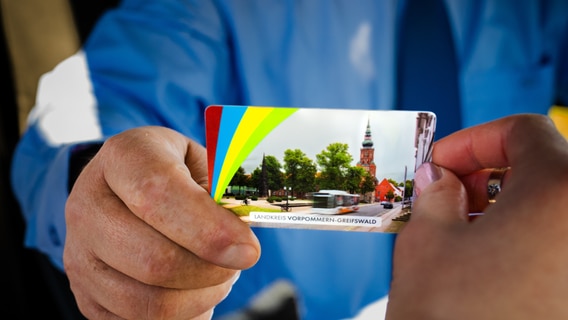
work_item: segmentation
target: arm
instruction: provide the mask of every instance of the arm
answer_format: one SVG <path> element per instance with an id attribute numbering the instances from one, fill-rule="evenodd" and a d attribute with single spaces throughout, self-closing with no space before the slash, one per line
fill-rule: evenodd
<path id="1" fill-rule="evenodd" d="M 194 8 L 182 1 L 147 2 L 141 7 L 134 7 L 135 1 L 126 1 L 124 6 L 104 17 L 83 50 L 65 61 L 41 80 L 37 104 L 29 118 L 29 128 L 19 144 L 14 160 L 13 185 L 27 219 L 26 244 L 49 255 L 54 264 L 66 272 L 81 311 L 91 318 L 116 315 L 126 318 L 189 318 L 210 316 L 212 307 L 226 295 L 240 269 L 251 266 L 259 257 L 258 243 L 246 225 L 215 204 L 206 191 L 204 150 L 196 143 L 203 141 L 203 108 L 211 101 L 233 101 L 229 84 L 230 76 L 225 37 L 214 7 L 208 2 L 201 8 Z M 178 181 L 157 195 L 145 188 L 145 181 Z M 101 149 L 82 171 L 84 160 L 76 163 L 87 146 L 102 145 Z M 146 190 L 149 195 L 133 200 L 128 190 Z M 68 198 L 68 187 L 75 179 L 77 167 L 81 172 Z M 128 159 L 140 160 L 135 166 Z M 139 200 L 149 201 L 140 206 Z"/>
<path id="2" fill-rule="evenodd" d="M 62 253 L 66 230 L 63 214 L 68 191 L 69 163 L 74 151 L 83 149 L 82 144 L 100 144 L 109 137 L 128 129 L 140 126 L 155 125 L 170 127 L 203 144 L 203 108 L 212 101 L 234 102 L 230 84 L 232 76 L 227 56 L 226 35 L 215 7 L 209 2 L 197 7 L 182 1 L 166 0 L 155 4 L 148 2 L 141 5 L 136 1 L 125 1 L 122 6 L 102 17 L 85 46 L 80 52 L 64 61 L 51 72 L 41 77 L 36 104 L 29 118 L 29 126 L 18 146 L 13 163 L 12 184 L 27 221 L 26 245 L 48 254 L 55 265 L 62 269 Z"/>

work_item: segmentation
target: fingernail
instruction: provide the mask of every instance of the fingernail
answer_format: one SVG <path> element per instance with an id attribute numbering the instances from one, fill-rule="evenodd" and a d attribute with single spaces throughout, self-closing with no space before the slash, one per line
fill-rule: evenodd
<path id="1" fill-rule="evenodd" d="M 415 174 L 414 183 L 414 192 L 418 197 L 422 191 L 429 185 L 433 182 L 439 180 L 442 176 L 442 169 L 436 165 L 430 162 L 426 162 L 420 166 L 417 170 Z"/>
<path id="2" fill-rule="evenodd" d="M 256 263 L 259 257 L 259 253 L 258 248 L 252 245 L 248 244 L 234 244 L 225 249 L 225 250 L 221 255 L 221 259 L 224 263 L 226 267 L 238 269 L 246 269 L 250 267 L 255 263 Z"/>

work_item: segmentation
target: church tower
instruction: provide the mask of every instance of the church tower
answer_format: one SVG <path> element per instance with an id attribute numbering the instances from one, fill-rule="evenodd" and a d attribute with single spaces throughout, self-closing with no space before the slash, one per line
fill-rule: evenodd
<path id="1" fill-rule="evenodd" d="M 374 146 L 371 135 L 370 120 L 368 122 L 365 133 L 363 142 L 362 143 L 362 147 L 360 151 L 360 158 L 358 166 L 362 167 L 374 177 L 376 176 L 376 166 L 374 162 Z"/>

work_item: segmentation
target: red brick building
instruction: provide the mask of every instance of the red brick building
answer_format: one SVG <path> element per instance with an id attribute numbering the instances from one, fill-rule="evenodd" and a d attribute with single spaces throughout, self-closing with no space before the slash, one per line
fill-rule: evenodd
<path id="1" fill-rule="evenodd" d="M 387 197 L 386 197 L 389 192 L 391 190 L 395 197 L 398 196 L 402 196 L 402 190 L 400 189 L 396 186 L 391 183 L 385 178 L 378 184 L 377 185 L 375 189 L 375 199 L 378 201 L 388 201 Z"/>

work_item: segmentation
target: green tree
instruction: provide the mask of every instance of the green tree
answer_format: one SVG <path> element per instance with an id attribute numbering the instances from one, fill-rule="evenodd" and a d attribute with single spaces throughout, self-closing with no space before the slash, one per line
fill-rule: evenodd
<path id="1" fill-rule="evenodd" d="M 405 198 L 409 198 L 412 197 L 413 193 L 413 180 L 406 180 L 404 187 L 404 196 Z"/>
<path id="2" fill-rule="evenodd" d="M 374 192 L 375 190 L 376 184 L 375 177 L 372 176 L 369 172 L 365 170 L 363 175 L 361 184 L 360 191 L 361 194 L 365 194 L 369 192 Z"/>
<path id="3" fill-rule="evenodd" d="M 238 168 L 236 172 L 233 176 L 230 182 L 231 187 L 232 186 L 238 186 L 239 188 L 239 195 L 241 192 L 241 188 L 244 186 L 248 186 L 249 184 L 249 176 L 246 175 L 245 169 L 242 166 Z"/>
<path id="4" fill-rule="evenodd" d="M 250 182 L 251 186 L 259 190 L 263 189 L 262 188 L 262 174 L 261 169 L 262 168 L 258 167 L 254 169 L 250 176 Z"/>
<path id="5" fill-rule="evenodd" d="M 353 159 L 352 158 L 348 151 L 348 145 L 343 143 L 339 143 L 335 142 L 327 146 L 328 147 L 316 156 L 317 163 L 321 169 L 321 173 L 319 182 L 320 189 L 345 189 L 345 180 L 348 170 Z"/>
<path id="6" fill-rule="evenodd" d="M 352 167 L 347 168 L 347 172 L 344 186 L 344 190 L 352 194 L 359 193 L 361 192 L 361 184 L 363 180 L 363 177 L 367 172 L 364 168 L 355 166 L 350 166 Z"/>
<path id="7" fill-rule="evenodd" d="M 399 182 L 398 182 L 394 180 L 389 178 L 389 179 L 386 180 L 389 182 L 394 186 L 400 186 Z"/>
<path id="8" fill-rule="evenodd" d="M 294 196 L 294 192 L 299 193 L 314 191 L 315 187 L 315 177 L 317 170 L 315 163 L 303 152 L 298 149 L 287 149 L 284 153 L 284 167 L 286 179 L 285 184 L 292 188 L 292 196 Z"/>

